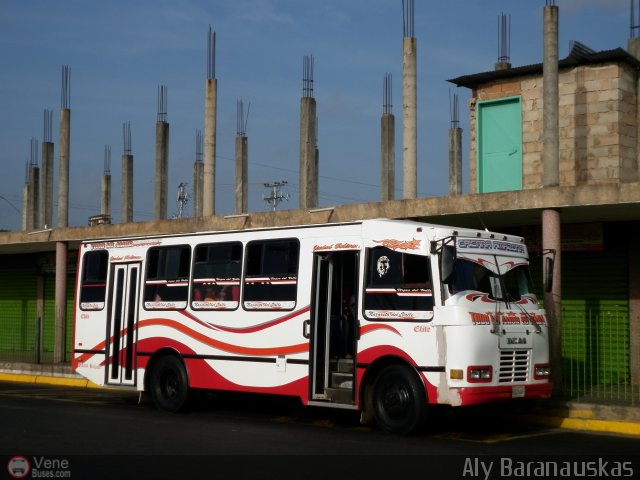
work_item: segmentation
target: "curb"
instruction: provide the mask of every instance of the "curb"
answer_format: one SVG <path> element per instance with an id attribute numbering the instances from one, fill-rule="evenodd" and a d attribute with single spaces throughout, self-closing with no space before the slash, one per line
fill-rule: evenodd
<path id="1" fill-rule="evenodd" d="M 8 373 L 0 373 L 0 381 L 14 382 L 38 384 L 47 385 L 66 386 L 84 388 L 90 388 L 101 389 L 103 388 L 86 379 L 78 378 L 56 376 L 24 374 Z"/>
<path id="2" fill-rule="evenodd" d="M 627 435 L 634 436 L 640 436 L 640 423 L 634 422 L 588 418 L 567 417 L 519 414 L 510 418 L 532 424 L 562 429 L 586 431 L 596 433 L 606 433 Z"/>

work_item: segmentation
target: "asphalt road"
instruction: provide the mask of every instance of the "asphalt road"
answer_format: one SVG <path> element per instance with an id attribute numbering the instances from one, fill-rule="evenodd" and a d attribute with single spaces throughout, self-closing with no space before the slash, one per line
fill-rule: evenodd
<path id="1" fill-rule="evenodd" d="M 250 395 L 206 395 L 192 413 L 172 415 L 160 412 L 145 398 L 141 399 L 135 393 L 0 382 L 0 459 L 8 468 L 0 468 L 0 476 L 9 472 L 8 478 L 19 478 L 10 470 L 25 459 L 31 469 L 26 479 L 47 473 L 60 478 L 90 478 L 219 478 L 211 472 L 234 478 L 257 478 L 269 472 L 284 478 L 386 478 L 395 473 L 424 470 L 418 477 L 441 478 L 503 478 L 506 474 L 523 478 L 548 478 L 550 472 L 526 470 L 525 462 L 553 463 L 557 467 L 576 461 L 566 468 L 585 468 L 601 477 L 603 473 L 633 474 L 633 478 L 640 478 L 640 438 L 540 428 L 504 419 L 502 413 L 507 407 L 470 408 L 465 410 L 444 408 L 433 410 L 430 426 L 418 435 L 402 437 L 386 434 L 374 427 L 360 426 L 358 413 L 349 411 L 302 407 L 296 400 Z"/>

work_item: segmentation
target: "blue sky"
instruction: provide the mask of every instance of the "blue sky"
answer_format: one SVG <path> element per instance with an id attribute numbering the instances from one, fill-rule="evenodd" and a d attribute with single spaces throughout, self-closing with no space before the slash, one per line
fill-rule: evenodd
<path id="1" fill-rule="evenodd" d="M 25 163 L 29 159 L 31 138 L 42 141 L 44 109 L 53 110 L 53 135 L 55 164 L 54 199 L 57 192 L 61 67 L 68 64 L 71 74 L 70 225 L 86 225 L 89 216 L 100 213 L 100 189 L 105 146 L 111 146 L 112 210 L 114 223 L 120 220 L 120 164 L 123 151 L 122 123 L 131 122 L 134 163 L 134 221 L 152 220 L 155 130 L 158 85 L 168 86 L 167 116 L 170 127 L 169 158 L 169 217 L 177 213 L 175 201 L 179 182 L 192 183 L 196 129 L 203 130 L 204 86 L 206 75 L 206 42 L 209 25 L 216 33 L 216 75 L 218 83 L 216 214 L 233 214 L 234 153 L 237 99 L 250 106 L 247 127 L 249 150 L 249 211 L 268 210 L 263 183 L 286 180 L 290 199 L 279 206 L 279 210 L 298 207 L 299 109 L 301 93 L 303 56 L 314 55 L 314 96 L 317 102 L 320 159 L 319 206 L 377 201 L 379 197 L 380 147 L 380 117 L 382 113 L 382 86 L 385 73 L 393 75 L 393 112 L 396 117 L 396 198 L 401 198 L 402 134 L 401 130 L 402 0 L 111 0 L 107 2 L 84 0 L 3 0 L 0 10 L 0 130 L 0 229 L 20 230 Z M 514 67 L 542 62 L 542 16 L 544 0 L 416 0 L 415 21 L 418 61 L 418 195 L 422 197 L 447 195 L 447 137 L 450 124 L 449 95 L 458 92 L 463 133 L 464 191 L 468 191 L 467 163 L 469 143 L 467 89 L 458 89 L 446 79 L 491 70 L 498 57 L 498 18 L 501 12 L 511 16 L 510 60 Z M 568 55 L 570 42 L 575 39 L 598 51 L 626 47 L 629 34 L 629 0 L 555 0 L 559 8 L 560 59 Z"/>

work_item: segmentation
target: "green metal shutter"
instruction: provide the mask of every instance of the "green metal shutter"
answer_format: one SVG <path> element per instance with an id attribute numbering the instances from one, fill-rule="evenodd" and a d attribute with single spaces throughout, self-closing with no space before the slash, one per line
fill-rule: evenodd
<path id="1" fill-rule="evenodd" d="M 629 317 L 628 294 L 628 268 L 626 252 L 622 249 L 608 249 L 604 252 L 593 253 L 563 252 L 562 259 L 563 276 L 562 289 L 562 350 L 564 362 L 563 369 L 572 379 L 573 386 L 580 388 L 587 385 L 593 388 L 605 385 L 614 385 L 627 382 L 629 378 Z"/>
<path id="2" fill-rule="evenodd" d="M 573 396 L 582 395 L 599 398 L 625 398 L 627 386 L 630 382 L 630 357 L 628 285 L 628 271 L 627 252 L 625 248 L 609 246 L 604 252 L 562 252 L 562 300 L 561 345 L 563 360 L 563 380 L 565 393 Z M 542 260 L 533 257 L 530 268 L 536 295 L 543 304 L 542 279 Z"/>
<path id="3" fill-rule="evenodd" d="M 2 332 L 0 336 L 0 359 L 7 361 L 28 362 L 33 362 L 35 358 L 36 306 L 36 275 L 32 272 L 8 270 L 3 270 L 0 275 L 0 327 Z"/>

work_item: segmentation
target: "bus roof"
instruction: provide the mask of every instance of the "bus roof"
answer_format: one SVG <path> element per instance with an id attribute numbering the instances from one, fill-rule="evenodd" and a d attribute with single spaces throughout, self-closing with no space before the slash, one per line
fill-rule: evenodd
<path id="1" fill-rule="evenodd" d="M 105 237 L 82 241 L 82 244 L 89 244 L 114 241 L 123 241 L 162 238 L 186 237 L 200 235 L 217 234 L 249 233 L 254 232 L 322 228 L 358 225 L 362 225 L 364 230 L 370 230 L 385 226 L 390 229 L 396 229 L 403 226 L 409 229 L 415 229 L 420 232 L 426 229 L 432 230 L 431 238 L 435 239 L 453 236 L 484 238 L 496 238 L 516 242 L 522 242 L 522 237 L 515 235 L 505 235 L 501 233 L 484 230 L 478 230 L 410 220 L 383 218 L 354 221 L 294 225 L 271 227 L 261 227 L 242 229 L 220 230 L 208 230 L 167 234 L 160 234 L 140 235 L 121 237 Z"/>

